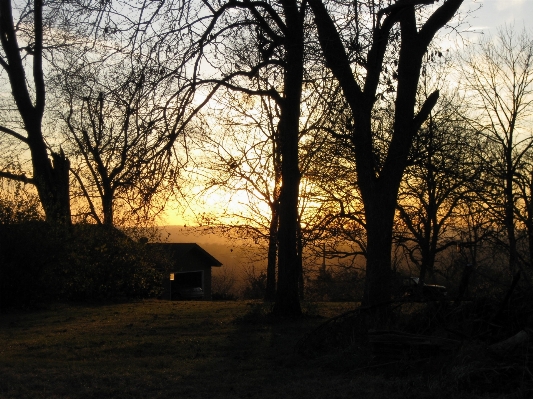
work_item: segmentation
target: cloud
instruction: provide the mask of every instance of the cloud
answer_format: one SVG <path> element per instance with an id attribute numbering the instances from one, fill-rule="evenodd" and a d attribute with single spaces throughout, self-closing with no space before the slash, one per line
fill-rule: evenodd
<path id="1" fill-rule="evenodd" d="M 526 2 L 524 1 L 526 0 L 497 0 L 496 3 L 496 8 L 499 10 L 505 10 L 511 8 L 519 7 Z"/>

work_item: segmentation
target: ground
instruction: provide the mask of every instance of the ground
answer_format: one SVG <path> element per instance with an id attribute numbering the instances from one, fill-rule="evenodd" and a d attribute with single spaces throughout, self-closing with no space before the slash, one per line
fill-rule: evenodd
<path id="1" fill-rule="evenodd" d="M 476 392 L 461 393 L 452 386 L 448 386 L 438 377 L 411 376 L 407 378 L 354 369 L 347 353 L 316 358 L 304 357 L 295 353 L 294 349 L 298 341 L 328 317 L 354 307 L 354 303 L 303 305 L 308 315 L 299 321 L 273 321 L 267 316 L 268 308 L 260 302 L 176 302 L 148 300 L 120 304 L 94 305 L 49 305 L 44 309 L 0 314 L 0 398 L 245 398 L 292 398 L 305 397 L 334 399 L 339 398 L 477 398 Z"/>

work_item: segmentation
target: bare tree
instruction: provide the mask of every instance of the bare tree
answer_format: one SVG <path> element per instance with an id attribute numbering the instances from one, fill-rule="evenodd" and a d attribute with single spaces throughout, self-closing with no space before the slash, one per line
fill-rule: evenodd
<path id="1" fill-rule="evenodd" d="M 456 243 L 463 216 L 461 212 L 463 203 L 474 200 L 483 166 L 479 161 L 479 156 L 483 151 L 482 145 L 478 142 L 476 132 L 465 123 L 460 114 L 460 99 L 453 95 L 443 96 L 422 127 L 413 144 L 411 161 L 405 172 L 405 178 L 400 187 L 397 207 L 401 224 L 405 230 L 396 232 L 396 240 L 408 254 L 410 260 L 419 269 L 419 283 L 422 288 L 427 275 L 433 275 L 437 255 Z"/>
<path id="2" fill-rule="evenodd" d="M 0 126 L 0 132 L 13 138 L 28 147 L 32 163 L 32 176 L 28 177 L 24 174 L 17 174 L 7 170 L 0 171 L 0 176 L 6 178 L 35 184 L 47 221 L 62 224 L 70 224 L 69 169 L 69 162 L 63 151 L 49 151 L 42 129 L 42 123 L 45 110 L 45 83 L 43 65 L 44 24 L 43 17 L 43 0 L 18 4 L 21 8 L 16 10 L 21 18 L 17 21 L 14 20 L 13 7 L 15 1 L 2 1 L 0 5 L 0 38 L 2 49 L 0 56 L 0 65 L 8 77 L 13 99 L 25 133 L 21 133 L 8 126 Z M 30 25 L 31 29 L 19 29 L 19 25 Z M 28 72 L 32 77 L 28 79 Z"/>
<path id="3" fill-rule="evenodd" d="M 274 102 L 265 97 L 252 98 L 245 94 L 229 91 L 217 96 L 217 102 L 205 119 L 216 121 L 216 126 L 207 122 L 204 130 L 208 130 L 199 145 L 202 149 L 205 162 L 195 169 L 202 170 L 205 175 L 206 192 L 221 191 L 228 194 L 231 198 L 235 196 L 247 198 L 239 201 L 240 210 L 236 211 L 229 209 L 212 211 L 207 217 L 214 220 L 218 219 L 223 226 L 232 226 L 231 232 L 237 230 L 242 238 L 246 237 L 258 241 L 267 242 L 267 283 L 265 299 L 271 301 L 275 299 L 277 251 L 277 236 L 279 220 L 279 199 L 281 184 L 281 164 L 277 123 L 278 108 Z M 250 102 L 255 103 L 254 107 L 250 108 Z"/>
<path id="4" fill-rule="evenodd" d="M 279 198 L 282 183 L 280 141 L 278 125 L 280 110 L 276 103 L 266 97 L 251 97 L 246 94 L 230 91 L 216 96 L 216 103 L 205 117 L 207 133 L 199 144 L 204 153 L 205 163 L 194 168 L 205 175 L 207 192 L 214 190 L 221 191 L 232 197 L 240 198 L 240 209 L 226 211 L 216 216 L 216 209 L 208 215 L 200 215 L 207 218 L 210 225 L 215 218 L 224 225 L 233 225 L 232 229 L 221 229 L 230 232 L 239 231 L 242 236 L 267 243 L 267 279 L 266 300 L 275 300 L 277 248 L 278 244 Z M 315 240 L 321 224 L 323 213 L 321 207 L 317 207 L 314 195 L 314 184 L 306 175 L 312 168 L 316 173 L 315 162 L 324 145 L 326 134 L 321 128 L 331 116 L 326 101 L 328 87 L 320 87 L 318 79 L 313 82 L 313 89 L 301 100 L 305 110 L 301 116 L 299 165 L 302 176 L 298 208 L 299 233 L 297 238 L 298 244 L 299 290 L 303 293 L 303 275 L 302 259 L 304 248 L 310 240 Z"/>
<path id="5" fill-rule="evenodd" d="M 516 182 L 527 154 L 533 144 L 533 137 L 529 128 L 533 107 L 533 40 L 525 31 L 517 34 L 511 26 L 503 26 L 495 37 L 485 38 L 478 46 L 472 47 L 465 54 L 462 61 L 462 78 L 465 83 L 463 89 L 470 94 L 469 101 L 472 111 L 468 120 L 473 128 L 480 132 L 487 141 L 487 180 L 490 190 L 484 199 L 495 216 L 504 221 L 509 255 L 509 268 L 513 274 L 520 267 L 517 247 L 516 220 L 515 216 L 518 192 Z"/>
<path id="6" fill-rule="evenodd" d="M 198 82 L 209 83 L 253 95 L 268 96 L 276 102 L 280 110 L 278 125 L 281 157 L 281 179 L 278 238 L 278 281 L 274 313 L 290 317 L 300 315 L 301 311 L 298 295 L 298 194 L 300 180 L 299 159 L 299 124 L 300 120 L 302 87 L 304 76 L 304 32 L 307 3 L 294 0 L 267 2 L 250 1 L 205 2 L 210 20 L 199 41 L 200 48 L 197 66 L 208 63 L 209 67 Z M 255 86 L 255 76 L 276 76 L 266 88 Z"/>
<path id="7" fill-rule="evenodd" d="M 195 107 L 191 105 L 192 91 L 185 90 L 182 95 L 174 95 L 182 89 L 181 83 L 159 71 L 167 69 L 171 59 L 164 62 L 155 59 L 154 53 L 157 49 L 141 57 L 129 55 L 109 57 L 106 53 L 97 63 L 95 51 L 85 55 L 75 52 L 74 61 L 56 67 L 60 71 L 54 82 L 58 97 L 56 106 L 58 117 L 66 123 L 66 137 L 73 155 L 79 161 L 77 167 L 71 168 L 76 184 L 88 206 L 84 216 L 89 216 L 99 224 L 112 225 L 152 220 L 163 208 L 172 193 L 181 167 L 180 157 L 175 150 L 177 132 L 183 131 L 190 118 L 189 111 L 193 114 Z M 120 223 L 114 208 L 119 208 L 126 219 Z"/>
<path id="8" fill-rule="evenodd" d="M 391 293 L 391 265 L 392 231 L 399 187 L 406 167 L 413 141 L 420 127 L 430 113 L 438 98 L 438 91 L 433 92 L 421 106 L 419 111 L 415 112 L 417 90 L 425 53 L 438 30 L 451 20 L 463 0 L 448 0 L 434 10 L 424 22 L 419 22 L 429 1 L 401 0 L 381 9 L 371 16 L 371 27 L 367 42 L 362 41 L 366 38 L 356 34 L 347 51 L 342 31 L 335 23 L 323 2 L 319 0 L 310 0 L 318 30 L 321 46 L 328 66 L 339 82 L 353 118 L 353 127 L 348 139 L 353 143 L 353 155 L 356 161 L 357 179 L 364 205 L 367 236 L 367 269 L 364 300 L 365 304 L 376 304 L 388 301 Z M 385 96 L 394 92 L 394 111 L 393 124 L 388 147 L 380 153 L 375 141 L 372 123 L 373 112 L 379 96 Z M 391 52 L 398 57 L 390 64 L 386 64 L 386 54 L 390 56 Z M 387 74 L 387 68 L 391 68 L 394 72 Z M 398 51 L 390 50 L 393 44 Z M 354 75 L 353 62 L 357 64 Z M 393 84 L 391 79 L 396 79 L 397 83 Z M 360 4 L 356 3 L 356 13 Z M 381 74 L 385 74 L 384 82 Z M 399 31 L 394 29 L 399 25 Z"/>

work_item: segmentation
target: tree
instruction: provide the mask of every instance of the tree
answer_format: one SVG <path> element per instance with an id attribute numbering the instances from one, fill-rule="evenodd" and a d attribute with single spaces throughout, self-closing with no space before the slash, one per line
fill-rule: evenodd
<path id="1" fill-rule="evenodd" d="M 98 76 L 101 91 L 120 90 L 116 87 L 103 89 L 102 77 L 108 72 L 115 75 L 119 66 L 130 68 L 136 61 L 138 66 L 123 77 L 143 81 L 142 74 L 151 75 L 151 79 L 144 80 L 143 93 L 148 95 L 146 88 L 150 85 L 151 90 L 157 92 L 164 104 L 157 104 L 158 113 L 163 114 L 168 136 L 165 144 L 156 155 L 160 161 L 168 161 L 175 142 L 190 119 L 179 112 L 193 108 L 180 106 L 193 99 L 191 90 L 185 94 L 183 64 L 187 58 L 189 31 L 181 24 L 182 18 L 190 9 L 188 2 L 175 1 L 155 2 L 106 1 L 94 0 L 79 2 L 50 1 L 46 3 L 46 13 L 43 13 L 43 1 L 20 1 L 2 2 L 1 26 L 3 55 L 1 63 L 9 78 L 21 125 L 27 132 L 27 137 L 18 133 L 12 118 L 2 118 L 6 123 L 1 132 L 28 147 L 33 165 L 33 177 L 28 178 L 23 174 L 12 173 L 10 164 L 5 161 L 2 176 L 35 183 L 48 220 L 70 223 L 69 189 L 69 163 L 61 147 L 58 151 L 51 151 L 52 144 L 58 141 L 58 125 L 50 123 L 50 130 L 44 138 L 42 125 L 50 120 L 49 105 L 45 116 L 45 90 L 49 98 L 49 76 L 63 74 L 64 79 L 85 74 L 87 86 Z M 169 36 L 169 28 L 179 44 L 172 46 L 165 41 Z M 161 85 L 168 89 L 171 80 L 175 92 L 166 92 L 163 97 Z M 150 198 L 154 183 L 142 193 Z M 124 83 L 121 88 L 127 91 L 135 82 Z M 109 222 L 109 206 L 106 204 L 106 218 Z M 106 201 L 109 205 L 109 190 L 105 190 Z M 116 71 L 107 70 L 114 62 Z M 33 77 L 24 75 L 31 68 Z M 138 194 L 134 202 L 144 201 Z M 72 103 L 76 111 L 79 104 Z M 18 21 L 14 22 L 13 11 Z M 52 158 L 52 163 L 48 158 L 48 152 Z M 134 119 L 132 114 L 126 120 Z"/>
<path id="2" fill-rule="evenodd" d="M 398 231 L 396 239 L 419 270 L 419 284 L 422 289 L 427 274 L 433 275 L 437 255 L 456 243 L 456 235 L 462 222 L 461 208 L 464 203 L 473 200 L 478 189 L 477 184 L 480 178 L 482 166 L 477 157 L 483 150 L 476 134 L 461 118 L 457 95 L 443 96 L 420 130 L 413 144 L 411 160 L 405 171 L 405 177 L 400 187 L 397 207 L 401 223 L 406 231 Z"/>
<path id="3" fill-rule="evenodd" d="M 430 1 L 401 0 L 380 10 L 372 16 L 372 27 L 365 58 L 362 53 L 365 43 L 358 41 L 365 39 L 356 33 L 350 44 L 356 54 L 347 52 L 343 39 L 343 31 L 336 25 L 322 1 L 318 0 L 308 0 L 314 14 L 320 42 L 327 66 L 338 80 L 353 118 L 353 126 L 349 139 L 353 145 L 353 155 L 356 162 L 357 180 L 364 205 L 367 236 L 367 268 L 364 303 L 371 305 L 387 302 L 391 294 L 391 265 L 392 231 L 399 187 L 406 167 L 413 141 L 422 123 L 426 120 L 438 98 L 438 91 L 431 93 L 415 114 L 416 96 L 424 55 L 438 30 L 451 20 L 463 0 L 448 0 L 433 11 L 423 24 L 418 21 Z M 378 155 L 372 123 L 373 109 L 379 104 L 378 97 L 387 95 L 387 91 L 394 93 L 394 112 L 392 129 L 389 134 L 390 142 L 386 151 Z M 397 59 L 387 66 L 385 57 L 392 44 L 398 45 Z M 386 75 L 386 68 L 394 69 L 392 74 Z M 391 77 L 398 80 L 395 85 L 388 81 Z M 352 59 L 359 63 L 354 72 Z M 393 29 L 399 24 L 399 33 Z M 383 159 L 379 164 L 375 161 Z"/>
<path id="4" fill-rule="evenodd" d="M 281 163 L 279 147 L 279 135 L 277 127 L 277 117 L 279 109 L 274 102 L 266 97 L 251 98 L 246 94 L 230 91 L 217 96 L 215 105 L 211 108 L 212 112 L 205 116 L 204 137 L 198 144 L 202 149 L 205 162 L 194 169 L 205 175 L 206 194 L 214 190 L 228 194 L 232 203 L 234 196 L 247 198 L 246 202 L 241 200 L 239 204 L 243 208 L 236 211 L 231 209 L 215 210 L 201 217 L 207 217 L 211 225 L 215 219 L 222 224 L 222 231 L 237 232 L 239 238 L 249 238 L 255 241 L 267 242 L 267 283 L 264 300 L 271 301 L 275 300 L 277 252 L 278 243 L 277 236 L 279 220 L 279 199 L 281 184 Z M 250 102 L 257 104 L 250 109 Z M 228 230 L 228 225 L 233 227 Z"/>
<path id="5" fill-rule="evenodd" d="M 99 60 L 94 48 L 88 55 L 72 49 L 72 55 L 61 60 L 55 68 L 59 71 L 53 82 L 58 96 L 56 110 L 58 117 L 65 122 L 65 136 L 73 157 L 80 159 L 79 164 L 71 169 L 82 196 L 88 205 L 85 217 L 89 216 L 99 224 L 110 225 L 128 223 L 137 224 L 152 220 L 163 207 L 172 193 L 181 167 L 174 146 L 178 133 L 183 131 L 188 121 L 189 111 L 194 114 L 194 106 L 190 105 L 193 94 L 191 90 L 183 90 L 181 95 L 176 95 L 186 84 L 159 72 L 168 69 L 171 62 L 180 63 L 173 58 L 163 61 L 156 58 L 156 49 L 144 49 L 146 54 L 115 54 L 111 56 L 104 50 Z M 117 208 L 122 211 L 123 221 L 119 222 L 116 213 Z M 172 106 L 167 105 L 172 97 Z"/>
<path id="6" fill-rule="evenodd" d="M 14 101 L 26 134 L 22 134 L 7 126 L 0 126 L 0 131 L 26 145 L 30 153 L 32 164 L 33 173 L 32 177 L 28 177 L 24 174 L 17 174 L 7 170 L 0 171 L 1 177 L 34 184 L 37 190 L 47 221 L 64 225 L 70 224 L 69 169 L 70 163 L 62 150 L 49 152 L 52 159 L 49 158 L 48 148 L 42 129 L 42 123 L 45 110 L 45 86 L 43 66 L 43 45 L 44 41 L 43 8 L 43 0 L 36 0 L 32 3 L 28 2 L 27 12 L 21 13 L 21 20 L 15 23 L 13 15 L 13 1 L 2 1 L 0 5 L 0 38 L 2 49 L 0 56 L 0 66 L 7 73 Z M 23 25 L 29 24 L 32 29 L 24 30 L 18 29 L 19 24 Z M 30 69 L 32 78 L 28 80 L 27 69 Z M 31 66 L 26 66 L 28 62 L 31 57 Z M 23 45 L 18 44 L 21 39 Z"/>
<path id="7" fill-rule="evenodd" d="M 278 238 L 278 281 L 274 312 L 281 316 L 293 317 L 302 314 L 298 297 L 298 202 L 300 178 L 299 161 L 299 124 L 300 120 L 302 87 L 304 76 L 304 34 L 306 10 L 306 2 L 287 0 L 267 2 L 241 1 L 230 1 L 215 5 L 205 2 L 211 14 L 211 20 L 199 40 L 199 59 L 196 66 L 209 55 L 210 67 L 204 72 L 211 76 L 198 79 L 198 83 L 211 84 L 243 92 L 252 95 L 268 96 L 276 102 L 280 110 L 278 126 L 280 142 L 281 166 L 281 178 Z M 255 77 L 263 74 L 270 77 L 277 74 L 277 79 L 269 80 L 269 87 L 265 88 L 255 86 Z M 221 72 L 218 76 L 214 76 L 213 69 Z M 234 40 L 237 34 L 240 40 Z M 279 83 L 279 86 L 270 86 Z"/>
<path id="8" fill-rule="evenodd" d="M 241 209 L 220 211 L 215 210 L 203 216 L 211 226 L 216 219 L 225 226 L 232 225 L 232 229 L 222 229 L 222 231 L 238 232 L 240 236 L 267 243 L 267 279 L 266 300 L 275 300 L 279 210 L 279 199 L 281 184 L 281 159 L 278 120 L 280 109 L 276 103 L 267 97 L 252 97 L 244 93 L 228 91 L 217 95 L 209 113 L 205 114 L 204 139 L 197 144 L 204 152 L 205 163 L 195 166 L 195 170 L 206 177 L 206 195 L 214 190 L 222 192 L 233 202 L 239 201 Z M 315 165 L 320 156 L 324 161 L 329 157 L 322 155 L 327 133 L 321 128 L 333 118 L 330 105 L 332 86 L 330 81 L 314 74 L 305 85 L 305 94 L 302 98 L 302 109 L 299 143 L 299 166 L 301 174 L 298 208 L 298 259 L 300 296 L 303 296 L 303 252 L 308 243 L 317 240 L 321 233 L 325 215 L 316 198 L 316 175 L 324 172 L 324 164 Z M 266 87 L 273 82 L 264 81 L 261 86 Z"/>
<path id="9" fill-rule="evenodd" d="M 516 34 L 511 26 L 503 26 L 494 38 L 490 37 L 483 40 L 479 46 L 473 47 L 463 56 L 462 75 L 464 83 L 463 90 L 471 94 L 468 100 L 473 111 L 467 121 L 488 141 L 487 183 L 491 189 L 484 199 L 495 216 L 504 222 L 507 239 L 506 245 L 509 255 L 509 269 L 514 274 L 520 266 L 517 244 L 516 225 L 517 200 L 518 190 L 516 184 L 526 156 L 533 144 L 533 137 L 528 127 L 533 109 L 533 40 L 524 32 Z"/>

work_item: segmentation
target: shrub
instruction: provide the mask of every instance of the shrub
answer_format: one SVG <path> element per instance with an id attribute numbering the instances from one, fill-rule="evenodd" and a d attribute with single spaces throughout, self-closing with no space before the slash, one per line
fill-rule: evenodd
<path id="1" fill-rule="evenodd" d="M 162 277 L 144 251 L 144 246 L 133 241 L 116 229 L 87 225 L 79 225 L 74 230 L 65 255 L 54 271 L 54 275 L 61 278 L 61 290 L 58 294 L 61 299 L 80 301 L 90 301 L 124 297 L 125 298 L 137 298 L 157 296 L 160 292 Z"/>
<path id="2" fill-rule="evenodd" d="M 354 301 L 360 300 L 364 287 L 364 278 L 359 274 L 357 270 L 351 269 L 342 269 L 335 272 L 328 270 L 321 270 L 315 278 L 308 281 L 306 285 L 306 298 L 310 300 L 319 301 L 335 301 L 339 302 Z"/>
<path id="3" fill-rule="evenodd" d="M 10 224 L 43 221 L 42 209 L 40 205 L 39 199 L 34 191 L 28 190 L 21 182 L 10 182 L 0 181 L 0 224 Z"/>
<path id="4" fill-rule="evenodd" d="M 235 274 L 233 270 L 226 267 L 217 273 L 212 275 L 212 300 L 233 300 L 237 299 L 235 292 L 235 288 L 236 280 Z"/>
<path id="5" fill-rule="evenodd" d="M 60 236 L 54 232 L 43 223 L 35 222 L 12 225 L 0 225 L 0 309 L 15 306 L 28 307 L 49 299 L 55 283 L 53 278 L 50 274 L 52 267 L 59 255 L 57 250 L 61 244 Z"/>
<path id="6" fill-rule="evenodd" d="M 55 229 L 45 223 L 25 223 L 17 225 L 2 226 L 0 234 L 0 243 L 2 247 L 0 254 L 0 301 L 0 307 L 31 306 L 39 302 L 52 300 L 97 301 L 118 298 L 137 298 L 157 296 L 160 292 L 162 279 L 154 264 L 145 253 L 144 246 L 133 241 L 116 229 L 92 225 L 75 225 L 69 230 Z"/>
<path id="7" fill-rule="evenodd" d="M 245 269 L 244 275 L 244 279 L 245 283 L 242 293 L 242 297 L 245 299 L 264 299 L 266 290 L 266 286 L 267 276 L 265 271 L 262 271 L 257 274 L 253 265 L 251 268 Z"/>

